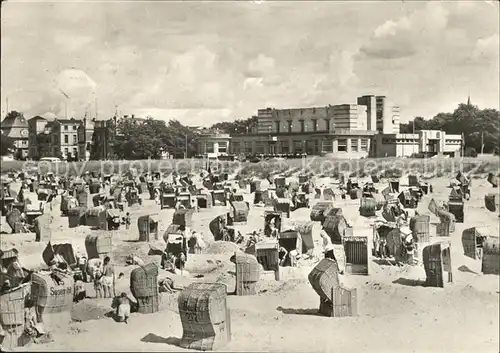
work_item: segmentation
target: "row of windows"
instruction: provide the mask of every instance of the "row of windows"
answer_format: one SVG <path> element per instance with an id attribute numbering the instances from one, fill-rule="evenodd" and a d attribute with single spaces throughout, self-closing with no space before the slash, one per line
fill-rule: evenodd
<path id="1" fill-rule="evenodd" d="M 287 120 L 287 131 L 288 133 L 292 133 L 293 124 L 293 120 Z M 316 132 L 318 127 L 318 119 L 311 119 L 312 123 L 313 132 Z M 305 120 L 301 120 L 299 121 L 300 127 L 300 132 L 306 132 L 306 129 Z M 279 121 L 275 121 L 275 132 L 280 134 L 281 130 L 281 122 Z M 326 131 L 329 132 L 330 130 L 330 119 L 324 119 L 326 124 Z"/>
<path id="2" fill-rule="evenodd" d="M 419 142 L 418 140 L 402 139 L 383 139 L 382 142 L 382 144 L 387 144 L 404 143 L 411 143 L 418 144 Z"/>
<path id="3" fill-rule="evenodd" d="M 68 131 L 69 130 L 69 126 L 67 125 L 63 125 L 63 127 L 64 131 Z M 72 130 L 75 131 L 77 130 L 77 125 L 72 125 Z"/>
<path id="4" fill-rule="evenodd" d="M 206 142 L 204 146 L 204 153 L 214 153 L 215 151 L 215 146 L 213 142 Z M 218 148 L 218 153 L 227 153 L 227 144 L 223 143 L 219 143 Z"/>
<path id="5" fill-rule="evenodd" d="M 287 141 L 282 141 L 275 144 L 268 145 L 276 151 L 274 152 L 285 153 L 304 153 L 302 152 L 313 153 L 322 149 L 322 151 L 327 153 L 336 152 L 348 152 L 348 139 L 339 139 L 337 142 L 337 150 L 333 151 L 333 140 L 322 141 L 321 145 L 319 140 L 306 141 L 296 140 L 292 142 L 292 149 Z M 350 146 L 351 152 L 368 152 L 369 144 L 367 139 L 360 139 L 360 143 L 358 146 L 358 139 L 351 139 Z M 232 148 L 234 153 L 245 153 L 247 154 L 252 153 L 252 142 L 233 142 Z M 267 142 L 259 142 L 261 141 L 255 143 L 255 153 L 265 153 Z"/>
<path id="6" fill-rule="evenodd" d="M 59 136 L 57 135 L 53 135 L 52 142 L 54 144 L 58 144 L 59 142 Z M 73 135 L 72 143 L 77 145 L 78 141 L 77 135 Z M 64 144 L 69 144 L 69 135 L 64 135 Z"/>

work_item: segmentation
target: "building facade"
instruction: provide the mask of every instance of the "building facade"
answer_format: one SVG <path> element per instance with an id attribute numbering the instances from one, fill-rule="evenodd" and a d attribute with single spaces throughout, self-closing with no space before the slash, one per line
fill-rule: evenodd
<path id="1" fill-rule="evenodd" d="M 387 96 L 375 96 L 376 108 L 376 128 L 378 132 L 385 134 L 398 134 L 400 131 L 400 107 L 388 101 Z"/>
<path id="2" fill-rule="evenodd" d="M 72 159 L 79 159 L 78 136 L 78 128 L 83 121 L 72 118 L 70 119 L 56 119 L 48 124 L 50 127 L 50 131 L 51 155 L 56 157 L 59 156 L 65 159 L 71 158 Z"/>
<path id="3" fill-rule="evenodd" d="M 422 130 L 412 134 L 381 134 L 375 135 L 372 153 L 372 157 L 407 157 L 418 154 L 426 156 L 441 155 L 447 155 L 456 156 L 460 155 L 462 146 L 462 136 L 449 134 L 443 131 L 431 130 Z"/>
<path id="4" fill-rule="evenodd" d="M 373 137 L 385 127 L 386 131 L 399 132 L 399 116 L 393 118 L 393 112 L 399 114 L 398 107 L 388 105 L 385 97 L 371 96 L 358 97 L 357 104 L 346 104 L 307 108 L 281 109 L 268 108 L 258 110 L 256 129 L 246 134 L 235 134 L 231 136 L 231 154 L 288 154 L 305 153 L 309 155 L 329 154 L 333 153 L 337 158 L 363 158 L 369 156 Z"/>
<path id="5" fill-rule="evenodd" d="M 335 129 L 350 130 L 367 130 L 367 107 L 363 105 L 353 104 L 344 104 L 340 105 L 336 105 L 329 107 L 329 110 L 333 119 L 333 122 Z"/>
<path id="6" fill-rule="evenodd" d="M 29 144 L 29 151 L 28 156 L 32 159 L 37 160 L 43 157 L 50 157 L 52 152 L 51 139 L 50 134 L 51 132 L 49 122 L 48 120 L 40 116 L 36 116 L 28 120 Z"/>
<path id="7" fill-rule="evenodd" d="M 117 118 L 116 117 L 106 120 L 93 120 L 93 137 L 91 137 L 90 154 L 90 158 L 94 160 L 105 160 L 112 159 L 114 154 L 113 146 L 117 133 L 116 128 L 116 124 Z"/>
<path id="8" fill-rule="evenodd" d="M 90 158 L 92 141 L 94 132 L 94 121 L 86 118 L 84 118 L 82 122 L 78 128 L 78 155 L 80 160 L 89 160 Z"/>
<path id="9" fill-rule="evenodd" d="M 14 143 L 14 146 L 16 150 L 15 157 L 21 159 L 25 159 L 28 157 L 29 149 L 29 126 L 27 121 L 22 114 L 9 114 L 1 123 L 0 127 L 2 132 L 2 136 L 7 136 L 13 139 Z"/>
<path id="10" fill-rule="evenodd" d="M 217 158 L 220 156 L 224 156 L 230 154 L 230 147 L 232 138 L 229 134 L 225 134 L 214 131 L 200 131 L 200 132 L 197 138 L 197 154 L 203 156 L 207 158 Z"/>
<path id="11" fill-rule="evenodd" d="M 342 130 L 338 129 L 331 132 L 321 131 L 306 133 L 283 133 L 267 135 L 257 134 L 232 135 L 231 144 L 231 153 L 248 155 L 259 154 L 305 154 L 312 155 L 335 154 L 336 157 L 343 158 L 363 158 L 368 156 L 371 146 L 371 141 L 376 132 L 371 131 L 353 130 Z"/>

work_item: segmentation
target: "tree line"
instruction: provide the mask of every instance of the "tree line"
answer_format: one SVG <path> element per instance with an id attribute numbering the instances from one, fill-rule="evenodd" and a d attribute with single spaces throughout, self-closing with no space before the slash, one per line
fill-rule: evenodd
<path id="1" fill-rule="evenodd" d="M 494 153 L 498 154 L 500 147 L 500 118 L 499 111 L 495 109 L 480 109 L 476 106 L 471 104 L 461 104 L 451 113 L 439 113 L 431 119 L 426 120 L 421 117 L 417 117 L 413 120 L 405 124 L 401 124 L 400 133 L 412 133 L 419 130 L 440 130 L 450 134 L 464 135 L 465 146 L 469 149 L 473 149 L 476 153 Z"/>
<path id="2" fill-rule="evenodd" d="M 115 123 L 113 119 L 109 120 L 106 133 L 107 146 L 106 155 L 102 154 L 102 141 L 97 141 L 98 135 L 94 133 L 93 140 L 89 147 L 91 159 L 123 159 L 127 160 L 142 159 L 157 159 L 161 157 L 162 152 L 167 152 L 171 155 L 179 157 L 193 157 L 196 153 L 196 146 L 198 133 L 197 129 L 183 125 L 177 119 L 166 122 L 149 117 L 145 119 L 119 118 Z M 431 119 L 426 120 L 421 117 L 417 117 L 408 123 L 401 124 L 401 133 L 409 133 L 420 130 L 441 130 L 451 134 L 463 134 L 465 139 L 465 145 L 479 153 L 483 144 L 483 153 L 498 153 L 500 146 L 500 117 L 497 109 L 480 109 L 476 106 L 469 104 L 461 104 L 451 113 L 440 113 Z M 246 119 L 240 119 L 230 122 L 221 122 L 211 125 L 211 129 L 231 134 L 243 134 L 251 132 L 257 121 L 256 116 Z M 6 136 L 2 136 L 0 154 L 5 155 L 15 149 L 14 140 Z M 48 136 L 36 137 L 42 149 L 47 143 Z"/>

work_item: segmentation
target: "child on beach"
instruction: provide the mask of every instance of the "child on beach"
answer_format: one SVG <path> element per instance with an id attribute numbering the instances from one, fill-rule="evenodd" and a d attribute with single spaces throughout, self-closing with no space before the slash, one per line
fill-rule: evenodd
<path id="1" fill-rule="evenodd" d="M 130 301 L 126 293 L 122 292 L 119 298 L 119 304 L 117 310 L 117 321 L 120 322 L 124 322 L 128 325 L 128 320 L 130 316 L 131 308 Z"/>
<path id="2" fill-rule="evenodd" d="M 129 230 L 131 223 L 131 219 L 130 214 L 131 213 L 127 212 L 125 217 L 124 218 L 124 222 L 127 230 L 128 228 Z"/>

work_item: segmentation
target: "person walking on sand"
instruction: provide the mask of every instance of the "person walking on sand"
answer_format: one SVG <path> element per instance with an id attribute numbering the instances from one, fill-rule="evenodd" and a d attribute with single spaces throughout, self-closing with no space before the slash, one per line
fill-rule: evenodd
<path id="1" fill-rule="evenodd" d="M 324 228 L 322 228 L 320 232 L 320 235 L 323 240 L 323 247 L 324 257 L 327 258 L 331 259 L 336 261 L 336 260 L 333 249 L 333 245 L 330 236 L 329 236 Z"/>
<path id="2" fill-rule="evenodd" d="M 103 275 L 101 281 L 102 282 L 104 298 L 112 298 L 113 294 L 113 293 L 115 278 L 114 268 L 112 264 L 111 265 L 111 260 L 109 256 L 106 256 L 104 260 L 103 267 Z"/>

